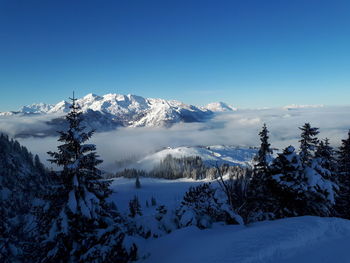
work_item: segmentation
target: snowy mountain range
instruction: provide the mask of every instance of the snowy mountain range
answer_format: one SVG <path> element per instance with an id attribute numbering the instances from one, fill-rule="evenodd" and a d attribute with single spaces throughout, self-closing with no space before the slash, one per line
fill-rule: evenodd
<path id="1" fill-rule="evenodd" d="M 132 95 L 108 94 L 100 96 L 93 94 L 89 94 L 84 97 L 77 100 L 85 116 L 85 121 L 87 125 L 100 131 L 120 126 L 129 127 L 141 127 L 170 126 L 175 123 L 184 122 L 202 122 L 211 118 L 215 112 L 232 111 L 236 109 L 222 102 L 212 103 L 204 107 L 191 106 L 175 100 L 169 100 L 149 98 L 144 98 L 140 96 Z M 48 123 L 57 125 L 62 123 L 62 116 L 69 111 L 70 102 L 62 101 L 56 104 L 46 104 L 44 103 L 34 104 L 22 107 L 19 111 L 5 112 L 0 113 L 0 116 L 16 116 L 23 117 L 43 115 L 50 117 Z"/>

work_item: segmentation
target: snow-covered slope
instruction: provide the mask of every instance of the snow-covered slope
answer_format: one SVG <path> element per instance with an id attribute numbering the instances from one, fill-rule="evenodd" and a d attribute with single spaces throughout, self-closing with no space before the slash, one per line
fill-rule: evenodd
<path id="1" fill-rule="evenodd" d="M 169 147 L 148 155 L 143 158 L 136 163 L 130 165 L 129 168 L 134 168 L 149 171 L 153 169 L 157 165 L 168 155 L 170 155 L 176 158 L 189 157 L 201 157 L 205 164 L 209 166 L 215 166 L 216 164 L 220 165 L 225 163 L 231 165 L 229 166 L 234 166 L 238 165 L 245 166 L 250 163 L 257 152 L 256 149 L 236 147 L 237 146 L 230 146 L 216 145 L 214 146 L 209 146 L 205 147 L 201 146 L 189 146 L 177 147 L 173 148 Z"/>
<path id="2" fill-rule="evenodd" d="M 152 263 L 178 263 L 182 262 L 201 263 L 225 263 L 229 262 L 250 263 L 309 263 L 313 262 L 322 263 L 342 263 L 349 262 L 350 220 L 336 218 L 323 218 L 306 216 L 256 223 L 246 226 L 214 224 L 212 229 L 201 230 L 195 227 L 189 227 L 176 230 L 169 234 L 157 239 L 150 238 L 139 243 L 140 254 L 146 257 L 137 262 Z M 156 207 L 146 207 L 146 199 L 149 203 L 152 197 L 156 199 L 158 205 L 165 205 L 170 209 L 175 209 L 181 202 L 184 194 L 190 186 L 195 186 L 204 182 L 188 179 L 170 180 L 150 178 L 141 178 L 141 188 L 135 188 L 135 179 L 118 178 L 113 180 L 112 188 L 113 192 L 111 198 L 116 204 L 122 213 L 128 213 L 128 203 L 135 195 L 139 198 L 144 220 L 157 214 Z M 211 181 L 214 185 L 217 181 Z"/>
<path id="3" fill-rule="evenodd" d="M 153 178 L 140 178 L 141 188 L 137 189 L 135 187 L 135 179 L 130 179 L 121 177 L 119 178 L 114 178 L 111 187 L 113 193 L 110 199 L 115 202 L 119 210 L 123 212 L 127 213 L 129 208 L 128 205 L 129 202 L 136 194 L 140 199 L 144 201 L 140 204 L 145 215 L 147 216 L 155 211 L 149 210 L 148 211 L 145 205 L 145 200 L 151 200 L 152 196 L 156 198 L 158 204 L 164 204 L 172 208 L 178 206 L 182 200 L 183 196 L 190 186 L 196 186 L 203 183 L 203 180 L 182 179 L 172 180 Z"/>
<path id="4" fill-rule="evenodd" d="M 177 263 L 181 262 L 202 263 L 225 263 L 229 262 L 250 263 L 290 263 L 294 262 L 303 263 L 319 262 L 328 263 L 341 263 L 350 262 L 348 245 L 350 238 L 350 221 L 344 219 L 332 218 L 304 217 L 286 219 L 256 223 L 247 227 L 239 226 L 216 225 L 212 229 L 200 230 L 194 226 L 178 230 L 158 239 L 146 240 L 140 250 L 149 257 L 139 262 L 152 263 Z"/>
<path id="5" fill-rule="evenodd" d="M 232 106 L 229 105 L 223 102 L 213 102 L 204 107 L 204 109 L 211 110 L 209 111 L 216 112 L 227 112 L 236 111 L 237 109 Z"/>

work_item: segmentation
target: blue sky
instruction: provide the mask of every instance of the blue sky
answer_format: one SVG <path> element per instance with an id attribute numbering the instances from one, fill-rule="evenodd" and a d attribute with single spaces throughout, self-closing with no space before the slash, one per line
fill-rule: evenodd
<path id="1" fill-rule="evenodd" d="M 240 107 L 282 106 L 288 104 L 321 104 L 338 105 L 349 104 L 350 90 L 350 1 L 316 1 L 312 0 L 274 1 L 214 1 L 198 0 L 172 1 L 168 0 L 98 1 L 32 1 L 0 0 L 0 111 L 13 110 L 23 105 L 39 102 L 55 103 L 68 97 L 74 89 L 79 97 L 91 93 L 101 94 L 110 93 L 135 94 L 147 97 L 156 97 L 181 100 L 187 103 L 203 105 L 213 101 L 224 101 Z"/>

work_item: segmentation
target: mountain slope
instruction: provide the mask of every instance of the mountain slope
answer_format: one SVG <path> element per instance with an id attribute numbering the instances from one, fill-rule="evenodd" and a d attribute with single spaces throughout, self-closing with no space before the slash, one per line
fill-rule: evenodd
<path id="1" fill-rule="evenodd" d="M 216 112 L 230 112 L 238 110 L 232 106 L 229 105 L 223 102 L 213 102 L 204 107 L 204 109 L 211 110 L 209 111 Z"/>
<path id="2" fill-rule="evenodd" d="M 215 167 L 218 163 L 218 165 L 227 164 L 231 166 L 245 166 L 250 165 L 254 156 L 256 155 L 257 151 L 256 149 L 236 147 L 234 146 L 214 145 L 205 147 L 203 146 L 187 146 L 177 147 L 173 148 L 169 147 L 148 155 L 136 162 L 123 167 L 119 167 L 119 171 L 125 168 L 133 168 L 147 171 L 151 171 L 155 167 L 160 164 L 161 161 L 165 159 L 168 154 L 176 158 L 189 157 L 200 157 L 203 161 L 206 166 L 211 167 Z"/>

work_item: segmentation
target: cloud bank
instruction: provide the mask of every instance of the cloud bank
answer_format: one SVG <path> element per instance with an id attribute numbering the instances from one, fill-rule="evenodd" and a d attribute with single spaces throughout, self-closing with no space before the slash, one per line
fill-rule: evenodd
<path id="1" fill-rule="evenodd" d="M 272 146 L 280 149 L 292 144 L 297 146 L 300 132 L 298 128 L 308 121 L 312 125 L 320 128 L 319 138 L 328 137 L 334 146 L 338 146 L 341 139 L 345 138 L 350 127 L 350 106 L 343 107 L 300 108 L 292 109 L 271 109 L 249 110 L 239 110 L 235 112 L 219 114 L 208 122 L 202 123 L 182 123 L 176 124 L 170 128 L 121 128 L 107 132 L 96 133 L 90 142 L 97 144 L 98 153 L 104 161 L 102 168 L 111 171 L 115 170 L 115 161 L 129 158 L 133 156 L 141 156 L 164 147 L 226 144 L 224 145 L 255 146 L 259 145 L 258 133 L 265 122 L 270 130 L 270 138 Z M 39 134 L 41 129 L 50 129 L 46 123 L 48 116 L 43 117 L 26 117 L 0 118 L 0 129 L 11 135 L 28 132 L 28 129 L 34 130 Z M 49 137 L 39 138 L 30 137 L 19 139 L 20 143 L 26 146 L 34 153 L 38 153 L 43 162 L 48 158 L 47 151 L 56 150 L 57 142 L 57 137 Z"/>

